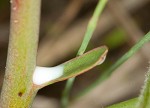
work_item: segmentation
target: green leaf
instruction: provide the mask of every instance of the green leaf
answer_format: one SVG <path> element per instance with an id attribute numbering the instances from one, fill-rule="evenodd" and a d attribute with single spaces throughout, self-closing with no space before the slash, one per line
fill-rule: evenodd
<path id="1" fill-rule="evenodd" d="M 73 77 L 74 77 L 85 72 L 94 67 L 101 64 L 105 59 L 106 55 L 108 51 L 108 48 L 106 46 L 103 46 L 96 48 L 86 53 L 81 56 L 79 56 L 62 64 L 58 66 L 63 66 L 63 75 L 60 76 L 60 77 L 50 81 L 47 83 L 40 85 L 43 87 L 49 84 L 50 84 L 60 81 Z M 56 67 L 58 67 L 57 65 Z M 55 68 L 54 66 L 53 68 Z"/>
<path id="2" fill-rule="evenodd" d="M 137 105 L 138 98 L 133 98 L 135 99 L 131 99 L 127 101 L 116 104 L 113 105 L 106 108 L 136 108 L 136 103 Z"/>
<path id="3" fill-rule="evenodd" d="M 148 70 L 144 84 L 144 86 L 141 93 L 139 97 L 138 103 L 136 108 L 150 108 L 150 67 Z"/>

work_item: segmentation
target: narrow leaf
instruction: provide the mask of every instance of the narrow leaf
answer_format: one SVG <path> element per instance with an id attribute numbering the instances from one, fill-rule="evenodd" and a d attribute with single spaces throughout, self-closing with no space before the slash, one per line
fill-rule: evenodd
<path id="1" fill-rule="evenodd" d="M 150 67 L 149 67 L 146 77 L 144 84 L 144 86 L 140 95 L 139 98 L 137 105 L 137 107 L 135 108 L 150 108 Z"/>
<path id="2" fill-rule="evenodd" d="M 135 99 L 131 99 L 127 101 L 116 104 L 113 105 L 106 108 L 136 108 L 136 104 L 138 100 L 137 98 L 133 98 Z"/>
<path id="3" fill-rule="evenodd" d="M 77 57 L 62 64 L 55 67 L 45 68 L 47 67 L 37 67 L 35 70 L 33 77 L 33 83 L 38 86 L 43 87 L 49 84 L 50 84 L 67 79 L 71 77 L 74 77 L 85 72 L 90 69 L 98 65 L 99 65 L 104 62 L 106 55 L 108 51 L 108 48 L 106 46 L 102 46 L 97 48 L 96 48 L 86 53 L 81 56 Z"/>

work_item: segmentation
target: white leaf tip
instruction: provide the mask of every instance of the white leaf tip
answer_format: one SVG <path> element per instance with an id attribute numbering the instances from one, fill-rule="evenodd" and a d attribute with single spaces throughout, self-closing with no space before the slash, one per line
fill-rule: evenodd
<path id="1" fill-rule="evenodd" d="M 33 83 L 37 85 L 41 85 L 47 82 L 49 82 L 58 78 L 62 76 L 63 74 L 64 66 L 62 65 L 58 65 L 60 66 L 53 67 L 47 68 L 49 67 L 41 67 L 37 66 L 35 69 L 34 73 L 33 74 Z"/>

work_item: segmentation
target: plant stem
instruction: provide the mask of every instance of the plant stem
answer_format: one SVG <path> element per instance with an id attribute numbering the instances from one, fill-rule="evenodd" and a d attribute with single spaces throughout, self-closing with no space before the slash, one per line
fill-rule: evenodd
<path id="1" fill-rule="evenodd" d="M 77 56 L 82 55 L 85 51 L 92 36 L 97 25 L 97 24 L 99 17 L 101 14 L 108 0 L 99 0 L 98 4 L 97 5 L 93 15 L 89 22 L 89 24 L 88 24 L 86 32 L 82 43 L 77 54 Z M 69 95 L 72 87 L 75 80 L 75 76 L 74 78 L 71 78 L 68 80 L 67 81 L 64 91 L 63 91 L 61 103 L 63 108 L 66 108 L 68 106 L 69 100 Z"/>
<path id="2" fill-rule="evenodd" d="M 98 85 L 108 78 L 109 78 L 109 77 L 114 71 L 115 70 L 126 61 L 138 51 L 143 45 L 149 41 L 150 41 L 150 32 L 149 32 L 137 43 L 126 53 L 113 65 L 105 71 L 103 73 L 94 83 L 87 88 L 80 92 L 75 99 L 79 97 L 84 95 L 93 89 Z"/>
<path id="3" fill-rule="evenodd" d="M 72 88 L 74 81 L 75 81 L 75 77 L 68 79 L 66 84 L 65 87 L 64 92 L 63 90 L 62 98 L 61 102 L 62 108 L 67 108 L 68 104 L 69 104 L 69 100 L 70 92 Z"/>
<path id="4" fill-rule="evenodd" d="M 77 54 L 77 56 L 80 55 L 82 55 L 85 51 L 92 36 L 97 25 L 99 17 L 101 14 L 104 8 L 105 7 L 108 0 L 99 0 L 98 4 L 97 5 L 93 15 L 89 22 L 89 24 L 88 24 L 86 32 L 82 43 Z"/>
<path id="5" fill-rule="evenodd" d="M 36 57 L 38 40 L 39 28 L 40 8 L 41 0 L 11 0 L 11 18 L 10 37 L 9 42 L 8 55 L 6 69 L 1 96 L 1 108 L 30 108 L 37 91 L 36 87 L 33 85 L 32 80 L 32 76 L 35 68 L 36 62 Z"/>

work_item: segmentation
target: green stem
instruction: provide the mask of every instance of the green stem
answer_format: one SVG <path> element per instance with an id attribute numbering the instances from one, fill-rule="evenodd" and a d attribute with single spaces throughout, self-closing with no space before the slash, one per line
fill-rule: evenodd
<path id="1" fill-rule="evenodd" d="M 99 0 L 98 5 L 97 5 L 93 15 L 89 22 L 89 24 L 88 24 L 86 32 L 82 43 L 80 48 L 79 49 L 78 54 L 77 52 L 77 56 L 82 55 L 85 51 L 92 36 L 95 29 L 96 28 L 99 17 L 101 14 L 108 0 Z M 61 103 L 62 103 L 62 107 L 65 108 L 68 106 L 69 100 L 69 95 L 72 87 L 75 80 L 75 78 L 71 78 L 68 80 L 67 81 L 64 91 L 63 91 Z"/>
<path id="2" fill-rule="evenodd" d="M 72 88 L 73 84 L 75 80 L 75 77 L 68 79 L 66 84 L 65 87 L 65 88 L 62 94 L 62 101 L 61 99 L 62 108 L 67 108 L 69 101 L 70 92 Z"/>
<path id="3" fill-rule="evenodd" d="M 30 108 L 37 91 L 37 88 L 33 85 L 32 80 L 32 76 L 35 68 L 36 62 L 36 57 L 38 40 L 39 28 L 40 8 L 41 0 L 11 0 L 11 21 L 9 45 L 8 51 L 8 55 L 6 69 L 2 91 L 1 96 L 1 108 Z"/>
<path id="4" fill-rule="evenodd" d="M 93 89 L 98 85 L 108 78 L 109 78 L 109 77 L 114 71 L 115 70 L 126 61 L 138 51 L 143 45 L 149 41 L 150 41 L 150 32 L 149 32 L 136 44 L 126 53 L 113 65 L 109 68 L 107 69 L 109 70 L 104 71 L 102 75 L 91 85 L 87 88 L 79 93 L 76 98 L 77 98 L 84 95 Z"/>
<path id="5" fill-rule="evenodd" d="M 89 24 L 88 24 L 86 32 L 82 43 L 77 54 L 77 56 L 80 55 L 82 55 L 85 51 L 92 36 L 97 25 L 99 17 L 101 14 L 104 8 L 105 7 L 108 0 L 99 0 L 98 4 L 97 5 L 93 15 L 89 22 Z"/>

